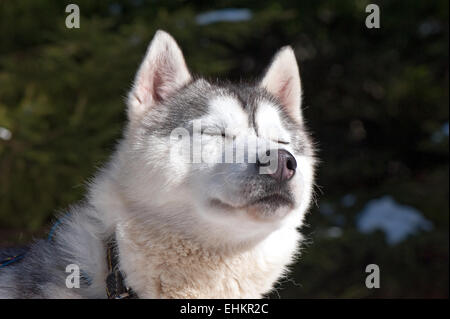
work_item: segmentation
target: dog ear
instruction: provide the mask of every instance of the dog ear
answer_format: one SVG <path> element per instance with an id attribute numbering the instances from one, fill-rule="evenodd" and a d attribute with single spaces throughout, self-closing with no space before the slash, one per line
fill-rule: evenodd
<path id="1" fill-rule="evenodd" d="M 166 32 L 159 30 L 158 29 L 148 48 L 144 59 L 140 66 L 135 78 L 133 87 L 128 96 L 128 116 L 131 120 L 140 118 L 149 108 L 166 99 L 191 80 L 191 76 L 186 65 L 182 52 L 174 39 Z"/>
<path id="2" fill-rule="evenodd" d="M 301 109 L 301 99 L 302 92 L 298 66 L 293 50 L 289 45 L 279 50 L 273 59 L 271 64 L 266 72 L 264 77 L 260 83 L 261 87 L 265 88 L 268 92 L 277 97 L 290 116 L 296 121 L 301 122 L 302 118 Z"/>

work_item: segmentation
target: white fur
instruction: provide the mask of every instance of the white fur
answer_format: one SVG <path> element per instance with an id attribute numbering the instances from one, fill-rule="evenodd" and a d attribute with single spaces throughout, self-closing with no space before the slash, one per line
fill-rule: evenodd
<path id="1" fill-rule="evenodd" d="M 93 283 L 85 297 L 104 297 L 106 271 L 104 239 L 115 232 L 119 250 L 120 268 L 125 275 L 126 283 L 142 298 L 259 298 L 272 289 L 274 282 L 283 275 L 296 252 L 300 237 L 297 228 L 301 224 L 310 202 L 313 177 L 313 158 L 297 153 L 298 170 L 290 182 L 296 198 L 296 204 L 292 209 L 283 207 L 273 218 L 259 218 L 258 214 L 241 205 L 246 201 L 238 186 L 246 165 L 215 165 L 178 160 L 174 162 L 168 161 L 171 146 L 166 137 L 150 136 L 145 131 L 145 116 L 161 116 L 166 110 L 159 108 L 158 99 L 165 99 L 190 80 L 181 51 L 169 35 L 159 30 L 155 36 L 140 67 L 128 101 L 129 126 L 112 159 L 90 185 L 87 201 L 89 205 L 82 210 L 74 209 L 66 227 L 57 233 L 56 239 L 74 255 L 83 268 L 93 275 Z M 256 120 L 260 133 L 248 127 L 248 116 L 233 97 L 224 95 L 209 101 L 209 112 L 201 119 L 207 126 L 232 129 L 234 148 L 249 142 L 278 148 L 277 139 L 290 140 L 289 133 L 283 129 L 277 109 L 269 103 L 260 104 Z M 290 49 L 284 49 L 277 56 L 261 84 L 287 104 L 295 118 L 300 120 L 300 84 L 295 59 Z M 212 160 L 222 154 L 218 149 L 224 138 L 212 135 L 203 137 L 201 142 Z M 47 287 L 46 291 L 54 296 L 70 297 L 66 289 Z M 210 200 L 218 198 L 231 208 L 226 210 L 211 206 Z M 294 154 L 290 145 L 282 146 Z M 95 224 L 91 220 L 102 221 Z M 280 88 L 279 83 L 287 84 Z"/>
<path id="2" fill-rule="evenodd" d="M 129 118 L 133 121 L 138 121 L 148 109 L 158 103 L 159 100 L 167 98 L 178 89 L 190 81 L 191 77 L 184 60 L 183 54 L 173 38 L 168 33 L 158 30 L 149 46 L 145 57 L 136 76 L 133 90 L 129 94 L 128 102 L 129 106 L 128 111 Z"/>
<path id="3" fill-rule="evenodd" d="M 290 136 L 288 132 L 284 129 L 281 123 L 280 114 L 279 110 L 272 104 L 265 102 L 260 102 L 256 114 L 256 121 L 258 124 L 258 134 L 265 137 L 274 142 L 282 141 L 282 142 L 290 143 Z"/>
<path id="4" fill-rule="evenodd" d="M 294 53 L 291 47 L 287 46 L 280 49 L 261 82 L 261 86 L 274 95 L 279 98 L 280 102 L 295 119 L 301 119 L 301 112 L 300 108 L 301 104 L 301 96 L 302 92 L 298 66 Z"/>
<path id="5" fill-rule="evenodd" d="M 97 210 L 112 212 L 119 246 L 121 268 L 127 276 L 126 281 L 141 297 L 156 298 L 259 298 L 270 290 L 292 260 L 300 238 L 297 228 L 301 223 L 310 201 L 313 174 L 311 157 L 298 157 L 299 171 L 291 182 L 297 194 L 299 205 L 284 218 L 270 221 L 259 220 L 249 217 L 246 209 L 236 208 L 232 214 L 225 214 L 208 206 L 205 199 L 215 196 L 231 204 L 239 204 L 239 196 L 233 192 L 233 176 L 237 171 L 214 171 L 212 166 L 205 163 L 196 164 L 178 163 L 173 167 L 166 161 L 169 150 L 166 142 L 158 139 L 142 140 L 138 132 L 130 133 L 114 163 L 111 177 L 103 180 L 95 189 L 99 194 L 92 194 L 92 198 L 104 198 L 96 203 Z M 289 142 L 289 134 L 282 129 L 277 110 L 270 104 L 262 105 L 256 120 L 263 130 L 259 137 L 247 127 L 248 119 L 238 102 L 231 97 L 221 97 L 210 102 L 210 113 L 202 119 L 206 125 L 231 128 L 235 135 L 273 142 L 273 136 L 265 136 L 267 129 L 274 131 Z M 300 85 L 296 63 L 291 49 L 284 49 L 277 56 L 261 84 L 270 91 L 285 94 L 279 97 L 287 103 L 296 118 L 300 120 Z M 211 137 L 202 141 L 204 147 L 211 147 L 211 154 L 221 154 L 213 151 L 219 137 Z M 280 89 L 278 84 L 287 82 L 287 87 Z M 139 70 L 146 68 L 148 56 Z M 138 83 L 134 91 L 141 92 Z M 184 71 L 184 63 L 178 64 Z"/>

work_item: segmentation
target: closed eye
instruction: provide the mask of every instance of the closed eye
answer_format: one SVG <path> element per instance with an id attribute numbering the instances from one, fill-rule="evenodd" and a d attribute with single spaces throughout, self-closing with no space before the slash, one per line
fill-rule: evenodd
<path id="1" fill-rule="evenodd" d="M 206 129 L 201 131 L 201 134 L 203 134 L 211 136 L 218 136 L 227 137 L 225 131 L 218 130 L 214 129 Z"/>
<path id="2" fill-rule="evenodd" d="M 277 140 L 276 142 L 280 144 L 289 145 L 290 143 L 285 141 Z"/>

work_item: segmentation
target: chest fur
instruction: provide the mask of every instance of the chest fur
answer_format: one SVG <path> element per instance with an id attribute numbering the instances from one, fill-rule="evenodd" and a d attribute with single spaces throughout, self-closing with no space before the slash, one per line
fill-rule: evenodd
<path id="1" fill-rule="evenodd" d="M 180 239 L 175 236 L 154 237 L 145 239 L 124 231 L 122 238 L 118 240 L 120 255 L 121 269 L 125 272 L 127 284 L 131 287 L 143 298 L 259 298 L 273 287 L 274 282 L 283 275 L 286 265 L 290 263 L 295 252 L 299 238 L 298 232 L 294 229 L 284 229 L 273 233 L 264 240 L 251 248 L 239 251 L 227 252 L 218 250 L 214 251 Z"/>

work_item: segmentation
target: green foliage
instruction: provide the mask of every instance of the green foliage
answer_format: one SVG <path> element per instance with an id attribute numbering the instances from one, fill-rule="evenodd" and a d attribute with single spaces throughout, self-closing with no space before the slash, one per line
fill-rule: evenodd
<path id="1" fill-rule="evenodd" d="M 56 210 L 62 210 L 81 198 L 85 190 L 84 183 L 109 156 L 125 122 L 124 98 L 148 43 L 157 29 L 164 29 L 172 34 L 182 47 L 192 71 L 213 78 L 220 76 L 238 80 L 258 77 L 278 48 L 289 43 L 295 47 L 303 80 L 305 116 L 318 144 L 321 162 L 318 172 L 318 204 L 330 205 L 337 213 L 324 215 L 314 206 L 303 231 L 311 244 L 305 246 L 300 261 L 293 266 L 295 282 L 284 282 L 277 292 L 283 297 L 448 297 L 448 176 L 448 134 L 442 133 L 442 126 L 448 122 L 448 1 L 385 1 L 381 2 L 381 29 L 368 29 L 364 26 L 366 1 L 217 1 L 214 8 L 250 8 L 253 14 L 251 20 L 198 25 L 195 19 L 197 14 L 211 9 L 211 2 L 161 1 L 77 1 L 81 11 L 81 29 L 67 29 L 64 24 L 67 1 L 19 1 L 0 1 L 0 127 L 12 132 L 11 140 L 0 139 L 0 241 L 19 243 L 22 231 L 37 234 L 47 227 Z M 368 201 L 389 194 L 400 203 L 416 207 L 434 224 L 433 230 L 414 236 L 395 246 L 388 246 L 382 232 L 366 235 L 356 232 L 355 219 Z M 365 266 L 371 262 L 380 265 L 382 277 L 380 290 L 369 290 L 364 286 Z M 342 227 L 343 236 L 329 239 L 325 234 L 330 227 Z M 350 193 L 358 200 L 349 208 L 341 204 L 341 197 Z"/>

